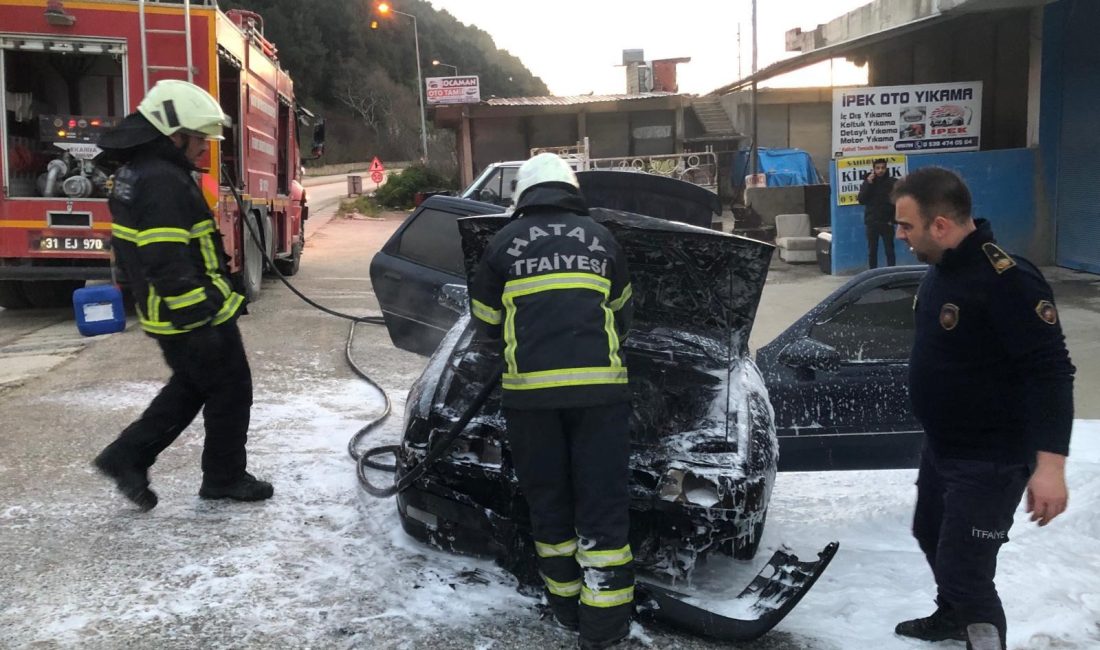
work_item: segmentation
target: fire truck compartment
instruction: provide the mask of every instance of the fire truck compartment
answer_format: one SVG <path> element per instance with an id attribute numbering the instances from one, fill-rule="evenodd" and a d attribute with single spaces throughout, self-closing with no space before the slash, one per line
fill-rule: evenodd
<path id="1" fill-rule="evenodd" d="M 92 161 L 99 150 L 95 143 L 102 132 L 118 123 L 126 113 L 124 67 L 125 45 L 106 41 L 0 36 L 0 67 L 4 91 L 0 98 L 0 105 L 3 109 L 4 181 L 9 198 L 49 197 L 77 199 L 104 198 L 107 173 Z"/>

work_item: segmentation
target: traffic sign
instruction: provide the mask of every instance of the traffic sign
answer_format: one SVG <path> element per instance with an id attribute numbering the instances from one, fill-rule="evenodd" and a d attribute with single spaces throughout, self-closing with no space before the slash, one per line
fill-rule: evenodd
<path id="1" fill-rule="evenodd" d="M 370 173 L 370 177 L 373 182 L 377 184 L 382 182 L 384 178 L 384 175 L 382 171 L 373 171 Z"/>
<path id="2" fill-rule="evenodd" d="M 374 157 L 369 169 L 370 172 L 384 172 L 385 169 L 382 163 L 377 156 Z M 374 177 L 372 173 L 372 180 Z"/>

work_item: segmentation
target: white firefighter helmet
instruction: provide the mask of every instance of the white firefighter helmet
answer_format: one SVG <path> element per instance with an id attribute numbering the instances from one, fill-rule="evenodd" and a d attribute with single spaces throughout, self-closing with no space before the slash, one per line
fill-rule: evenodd
<path id="1" fill-rule="evenodd" d="M 223 140 L 222 129 L 231 126 L 231 120 L 223 111 L 215 98 L 198 86 L 182 80 L 160 80 L 148 91 L 136 109 L 163 135 L 170 136 L 178 132 L 211 140 Z"/>
<path id="2" fill-rule="evenodd" d="M 540 153 L 523 163 L 517 172 L 515 189 L 513 195 L 517 204 L 525 191 L 534 186 L 546 183 L 565 183 L 579 190 L 579 183 L 574 172 L 567 162 L 557 155 L 550 153 Z"/>

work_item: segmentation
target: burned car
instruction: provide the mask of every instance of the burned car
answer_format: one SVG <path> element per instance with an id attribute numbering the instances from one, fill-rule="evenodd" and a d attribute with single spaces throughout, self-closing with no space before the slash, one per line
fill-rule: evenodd
<path id="1" fill-rule="evenodd" d="M 759 543 L 776 469 L 777 445 L 771 408 L 759 372 L 747 353 L 748 337 L 772 252 L 770 245 L 668 221 L 596 208 L 592 216 L 611 230 L 628 254 L 635 300 L 634 326 L 623 343 L 633 394 L 632 435 L 632 545 L 637 565 L 678 576 L 688 573 L 699 556 L 714 551 L 751 559 Z M 435 464 L 429 477 L 397 497 L 404 527 L 411 535 L 445 548 L 496 555 L 516 547 L 515 527 L 526 528 L 527 513 L 510 460 L 499 402 L 499 390 L 494 391 L 460 437 L 450 457 Z M 499 343 L 478 341 L 466 315 L 450 330 L 409 395 L 405 434 L 398 460 L 398 475 L 419 463 L 432 440 L 455 422 L 484 384 L 493 382 Z M 502 217 L 469 217 L 459 220 L 468 274 L 472 272 L 488 239 L 508 220 Z"/>
<path id="2" fill-rule="evenodd" d="M 757 554 L 775 478 L 778 450 L 773 414 L 760 373 L 748 353 L 747 342 L 773 250 L 771 245 L 679 223 L 615 210 L 592 208 L 592 217 L 610 230 L 626 252 L 631 271 L 634 306 L 633 326 L 623 343 L 633 396 L 631 421 L 631 546 L 640 573 L 678 579 L 690 574 L 699 560 L 714 552 L 746 560 Z M 445 550 L 494 558 L 526 584 L 539 583 L 526 503 L 515 476 L 500 406 L 499 374 L 502 368 L 498 342 L 478 339 L 467 311 L 447 333 L 408 395 L 403 442 L 395 449 L 397 478 L 393 490 L 375 496 L 395 493 L 402 526 L 410 536 Z M 793 607 L 827 565 L 837 547 L 831 543 L 815 562 L 803 562 L 780 550 L 742 594 L 751 620 L 729 619 L 695 607 L 682 594 L 639 580 L 639 609 L 696 633 L 731 640 L 754 638 L 767 631 Z M 503 216 L 474 216 L 458 219 L 467 276 L 471 276 L 489 239 L 509 220 Z"/>

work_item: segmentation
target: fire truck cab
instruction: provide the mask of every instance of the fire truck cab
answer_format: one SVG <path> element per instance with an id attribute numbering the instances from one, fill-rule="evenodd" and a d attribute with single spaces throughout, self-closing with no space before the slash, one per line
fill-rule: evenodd
<path id="1" fill-rule="evenodd" d="M 252 300 L 258 295 L 264 269 L 263 251 L 285 276 L 297 272 L 304 243 L 303 223 L 308 214 L 301 176 L 298 129 L 309 113 L 296 105 L 292 79 L 279 63 L 275 46 L 264 37 L 262 17 L 252 11 L 219 9 L 216 0 L 81 0 L 77 2 L 0 0 L 0 213 L 0 308 L 60 306 L 70 301 L 72 291 L 89 280 L 110 279 L 111 220 L 105 193 L 113 169 L 98 156 L 98 136 L 136 108 L 146 90 L 162 78 L 186 79 L 216 96 L 232 123 L 222 142 L 213 142 L 199 182 L 216 215 L 233 271 Z"/>

